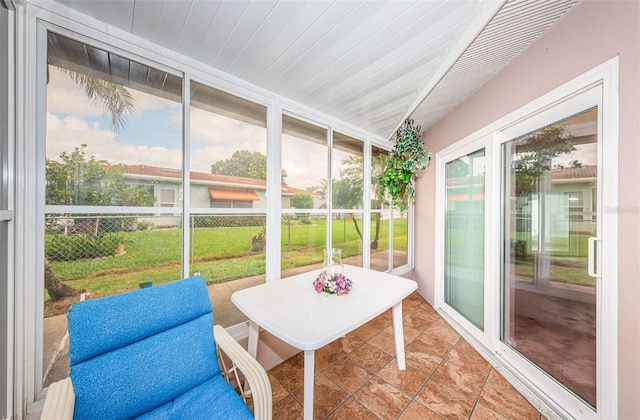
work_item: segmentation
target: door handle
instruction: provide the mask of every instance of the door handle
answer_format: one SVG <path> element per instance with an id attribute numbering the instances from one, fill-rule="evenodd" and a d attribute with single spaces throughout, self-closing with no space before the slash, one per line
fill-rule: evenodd
<path id="1" fill-rule="evenodd" d="M 598 241 L 597 237 L 588 237 L 588 275 L 595 278 L 599 278 L 600 276 L 596 271 L 596 262 L 595 260 Z"/>

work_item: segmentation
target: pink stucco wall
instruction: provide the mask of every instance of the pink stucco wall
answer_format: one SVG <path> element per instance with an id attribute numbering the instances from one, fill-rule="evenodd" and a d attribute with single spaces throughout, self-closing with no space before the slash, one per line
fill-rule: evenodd
<path id="1" fill-rule="evenodd" d="M 640 0 L 610 1 L 585 0 L 488 83 L 427 132 L 426 139 L 429 150 L 435 153 L 596 66 L 616 56 L 620 56 L 619 103 L 619 231 L 618 282 L 619 292 L 618 309 L 619 331 L 619 419 L 640 419 L 640 161 Z M 419 291 L 428 301 L 433 302 L 434 291 L 435 229 L 435 164 L 419 179 L 417 187 L 416 219 L 417 223 L 415 279 L 421 284 Z"/>

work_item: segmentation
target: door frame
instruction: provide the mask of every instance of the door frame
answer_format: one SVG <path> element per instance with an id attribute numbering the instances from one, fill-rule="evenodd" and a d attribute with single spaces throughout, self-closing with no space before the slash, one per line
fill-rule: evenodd
<path id="1" fill-rule="evenodd" d="M 436 233 L 435 308 L 441 311 L 468 336 L 474 338 L 480 352 L 493 354 L 495 361 L 551 409 L 562 416 L 586 418 L 617 418 L 618 410 L 618 229 L 618 177 L 619 99 L 618 89 L 619 71 L 619 57 L 614 57 L 497 120 L 436 154 L 437 169 L 436 178 Z M 486 252 L 485 259 L 485 331 L 469 327 L 459 315 L 444 303 L 444 226 L 446 202 L 444 168 L 445 163 L 479 148 L 486 147 L 487 171 L 485 182 L 486 201 L 495 207 L 485 207 L 485 226 L 501 226 L 501 215 L 495 206 L 499 206 L 502 183 L 501 143 L 506 141 L 501 134 L 504 130 L 528 120 L 535 120 L 543 116 L 544 112 L 591 89 L 599 89 L 599 155 L 598 176 L 599 184 L 608 186 L 599 190 L 598 271 L 597 292 L 599 297 L 597 319 L 598 336 L 597 345 L 597 413 L 575 397 L 565 398 L 560 390 L 543 386 L 531 374 L 538 370 L 530 364 L 531 369 L 515 366 L 500 340 L 501 303 L 501 232 L 485 231 Z"/>

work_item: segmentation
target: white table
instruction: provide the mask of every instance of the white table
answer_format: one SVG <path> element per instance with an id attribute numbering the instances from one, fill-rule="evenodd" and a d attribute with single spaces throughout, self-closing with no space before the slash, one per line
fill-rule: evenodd
<path id="1" fill-rule="evenodd" d="M 402 300 L 417 289 L 417 282 L 387 273 L 346 265 L 344 274 L 354 282 L 350 294 L 340 296 L 315 293 L 312 283 L 321 270 L 313 271 L 234 292 L 231 300 L 250 320 L 248 351 L 252 356 L 257 357 L 258 335 L 260 327 L 287 343 L 304 351 L 304 420 L 313 419 L 314 357 L 315 351 L 359 327 L 392 307 L 396 357 L 399 370 L 405 370 L 405 359 L 402 320 Z"/>

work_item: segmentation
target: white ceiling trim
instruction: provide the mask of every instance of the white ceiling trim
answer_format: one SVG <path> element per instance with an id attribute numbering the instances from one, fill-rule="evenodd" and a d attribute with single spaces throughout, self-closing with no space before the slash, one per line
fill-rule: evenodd
<path id="1" fill-rule="evenodd" d="M 426 129 L 466 98 L 533 42 L 571 8 L 578 0 L 537 1 L 533 0 L 490 0 L 368 1 L 342 0 L 337 2 L 268 0 L 253 1 L 241 0 L 92 0 L 25 0 L 26 7 L 33 6 L 61 18 L 62 26 L 182 71 L 204 82 L 215 79 L 217 88 L 233 87 L 230 93 L 241 91 L 244 98 L 259 97 L 276 100 L 285 108 L 303 110 L 324 120 L 334 121 L 378 139 L 390 139 L 405 119 L 410 117 Z"/>
<path id="2" fill-rule="evenodd" d="M 499 11 L 465 51 L 460 56 L 455 63 L 438 82 L 410 116 L 425 129 L 428 129 L 487 82 L 540 37 L 544 33 L 570 11 L 580 0 L 533 1 L 527 0 L 509 0 Z"/>

